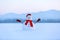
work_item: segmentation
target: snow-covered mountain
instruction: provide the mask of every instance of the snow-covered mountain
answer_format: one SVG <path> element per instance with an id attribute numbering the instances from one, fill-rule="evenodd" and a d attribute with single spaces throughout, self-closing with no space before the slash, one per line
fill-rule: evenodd
<path id="1" fill-rule="evenodd" d="M 48 10 L 50 11 L 38 12 L 37 12 L 34 14 L 33 15 L 35 18 L 40 17 L 42 19 L 60 19 L 60 11 L 52 10 Z"/>
<path id="2" fill-rule="evenodd" d="M 60 20 L 60 11 L 54 10 L 47 10 L 49 11 L 45 11 L 32 13 L 31 12 L 33 20 L 35 20 L 39 18 L 42 20 L 52 20 L 50 19 L 55 20 Z M 8 14 L 2 15 L 0 16 L 0 20 L 4 20 L 11 19 L 18 19 L 25 20 L 26 18 L 26 14 L 22 14 L 10 13 L 6 13 Z"/>
<path id="3" fill-rule="evenodd" d="M 24 14 L 19 15 L 21 14 L 12 13 L 8 13 L 4 15 L 2 15 L 1 14 L 0 19 L 17 19 L 15 18 L 19 19 L 17 18 L 23 18 L 24 16 Z"/>

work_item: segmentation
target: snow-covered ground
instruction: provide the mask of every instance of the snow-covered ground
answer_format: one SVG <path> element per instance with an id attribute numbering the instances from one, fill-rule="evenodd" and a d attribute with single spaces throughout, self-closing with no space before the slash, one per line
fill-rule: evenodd
<path id="1" fill-rule="evenodd" d="M 33 30 L 30 29 L 28 30 L 28 29 L 26 30 L 24 29 L 25 27 L 23 24 L 20 23 L 0 23 L 0 40 L 60 40 L 60 23 L 37 23 L 37 24 L 35 24 L 35 29 Z M 30 30 L 31 30 L 31 31 Z"/>

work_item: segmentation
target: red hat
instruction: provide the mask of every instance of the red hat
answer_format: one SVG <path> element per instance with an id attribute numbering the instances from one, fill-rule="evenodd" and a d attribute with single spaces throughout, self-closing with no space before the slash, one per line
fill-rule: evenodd
<path id="1" fill-rule="evenodd" d="M 29 16 L 31 16 L 31 14 L 27 14 L 26 17 Z"/>

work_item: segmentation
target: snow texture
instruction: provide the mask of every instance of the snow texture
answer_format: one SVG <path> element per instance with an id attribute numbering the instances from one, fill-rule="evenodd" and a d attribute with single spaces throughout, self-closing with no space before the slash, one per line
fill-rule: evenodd
<path id="1" fill-rule="evenodd" d="M 34 27 L 34 29 L 32 29 L 26 26 L 23 25 L 25 24 L 17 23 L 0 23 L 0 40 L 60 40 L 60 23 L 36 23 Z"/>

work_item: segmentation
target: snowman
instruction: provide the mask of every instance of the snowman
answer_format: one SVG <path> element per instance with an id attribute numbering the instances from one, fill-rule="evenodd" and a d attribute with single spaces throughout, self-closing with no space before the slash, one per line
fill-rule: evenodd
<path id="1" fill-rule="evenodd" d="M 32 15 L 31 14 L 27 14 L 26 17 L 26 19 L 24 23 L 23 24 L 23 28 L 22 26 L 23 30 L 35 30 L 35 25 L 33 21 L 32 20 Z M 36 22 L 36 23 L 40 21 L 40 17 Z M 20 22 L 22 21 L 18 19 L 17 21 Z"/>
<path id="2" fill-rule="evenodd" d="M 23 28 L 26 30 L 34 30 L 35 28 L 35 26 L 32 20 L 32 15 L 31 14 L 27 14 L 26 17 L 26 21 L 23 23 L 25 27 Z"/>

